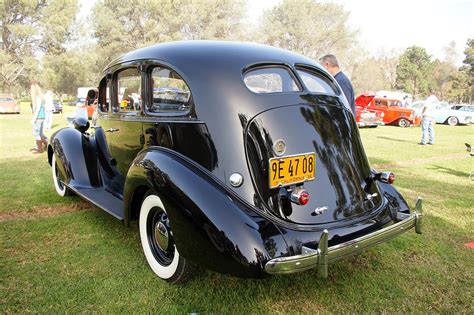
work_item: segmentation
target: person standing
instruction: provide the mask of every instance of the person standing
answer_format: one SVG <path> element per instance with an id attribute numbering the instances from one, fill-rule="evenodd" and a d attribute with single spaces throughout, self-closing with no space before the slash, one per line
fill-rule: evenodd
<path id="1" fill-rule="evenodd" d="M 420 145 L 425 145 L 426 143 L 425 139 L 428 135 L 429 137 L 428 145 L 433 145 L 435 140 L 434 123 L 435 123 L 434 118 L 434 111 L 438 105 L 439 101 L 435 94 L 433 90 L 430 90 L 430 96 L 426 100 L 423 107 L 422 112 L 422 120 L 421 124 L 422 130 L 422 136 L 421 140 Z"/>
<path id="2" fill-rule="evenodd" d="M 340 70 L 339 64 L 337 58 L 331 54 L 327 54 L 319 59 L 319 63 L 334 77 L 340 86 L 349 105 L 354 116 L 356 115 L 355 108 L 355 96 L 353 86 L 351 82 L 347 76 Z"/>
<path id="3" fill-rule="evenodd" d="M 52 128 L 53 118 L 53 111 L 54 107 L 53 98 L 53 94 L 51 90 L 48 90 L 45 95 L 44 98 L 45 114 L 44 129 L 49 130 Z"/>
<path id="4" fill-rule="evenodd" d="M 31 85 L 31 96 L 35 111 L 33 115 L 32 123 L 33 125 L 33 134 L 35 138 L 36 142 L 36 148 L 32 150 L 34 154 L 43 153 L 46 148 L 47 150 L 48 141 L 47 137 L 44 135 L 43 130 L 45 118 L 44 96 L 40 87 L 35 80 Z"/>

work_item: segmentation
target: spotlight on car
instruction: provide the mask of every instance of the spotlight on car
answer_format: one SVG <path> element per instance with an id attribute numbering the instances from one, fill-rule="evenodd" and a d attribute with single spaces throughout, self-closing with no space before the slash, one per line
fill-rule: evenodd
<path id="1" fill-rule="evenodd" d="M 392 172 L 383 172 L 376 175 L 379 175 L 375 177 L 381 181 L 385 183 L 392 184 L 393 184 L 395 180 L 395 174 Z"/>

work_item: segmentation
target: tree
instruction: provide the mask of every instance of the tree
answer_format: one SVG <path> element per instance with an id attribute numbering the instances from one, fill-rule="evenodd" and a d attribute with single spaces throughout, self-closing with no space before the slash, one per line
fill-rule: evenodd
<path id="1" fill-rule="evenodd" d="M 84 47 L 79 50 L 70 50 L 64 53 L 57 55 L 48 55 L 43 58 L 43 66 L 44 68 L 42 76 L 42 86 L 61 94 L 75 95 L 77 91 L 77 87 L 84 86 L 97 86 L 100 79 L 101 73 L 94 71 L 96 62 L 99 58 L 94 49 L 90 49 Z"/>
<path id="2" fill-rule="evenodd" d="M 349 13 L 340 5 L 332 3 L 324 3 L 313 0 L 283 0 L 282 3 L 264 12 L 260 28 L 258 41 L 274 46 L 283 48 L 298 52 L 308 57 L 317 59 L 323 55 L 329 53 L 337 55 L 339 59 L 343 59 L 355 42 L 355 33 L 348 28 L 348 23 Z"/>
<path id="3" fill-rule="evenodd" d="M 371 92 L 379 90 L 389 90 L 391 86 L 390 82 L 385 78 L 384 73 L 384 69 L 377 58 L 373 57 L 369 57 L 359 62 L 354 66 L 352 74 L 352 82 L 355 89 L 358 93 Z"/>
<path id="4" fill-rule="evenodd" d="M 357 93 L 372 92 L 380 90 L 389 90 L 395 87 L 396 79 L 396 68 L 398 64 L 398 56 L 396 56 L 394 52 L 385 52 L 382 56 L 376 57 L 366 57 L 359 61 L 354 63 L 352 71 L 352 82 L 356 91 L 360 91 Z"/>
<path id="5" fill-rule="evenodd" d="M 466 99 L 464 99 L 470 103 L 474 100 L 474 39 L 470 38 L 472 39 L 468 39 L 466 49 L 464 50 L 465 58 L 463 62 L 466 65 L 459 70 L 464 73 L 465 73 L 468 79 L 468 90 L 467 92 Z"/>
<path id="6" fill-rule="evenodd" d="M 406 51 L 400 56 L 398 65 L 396 69 L 397 76 L 396 81 L 396 87 L 405 91 L 411 94 L 415 97 L 418 95 L 427 93 L 430 86 L 433 67 L 433 63 L 431 61 L 431 57 L 424 48 L 413 46 L 406 49 Z"/>
<path id="7" fill-rule="evenodd" d="M 465 102 L 470 102 L 469 95 L 470 88 L 469 87 L 469 77 L 466 71 L 466 66 L 462 66 L 459 70 L 452 73 L 447 84 L 447 89 L 445 94 L 445 98 L 450 101 L 458 103 Z"/>
<path id="8" fill-rule="evenodd" d="M 176 0 L 172 1 L 166 0 L 146 1 L 134 0 L 118 4 L 113 0 L 105 0 L 97 3 L 93 10 L 93 26 L 97 40 L 99 52 L 102 57 L 99 63 L 101 69 L 113 59 L 125 52 L 142 47 L 153 44 L 175 40 L 204 39 L 238 39 L 242 35 L 245 0 Z"/>
<path id="9" fill-rule="evenodd" d="M 31 75 L 38 72 L 38 61 L 34 58 L 44 54 L 61 52 L 65 50 L 64 45 L 71 33 L 71 26 L 77 12 L 77 0 L 58 0 L 54 1 L 40 0 L 35 1 L 23 0 L 4 0 L 2 4 L 2 10 L 0 14 L 1 49 L 0 58 L 2 62 L 0 69 L 0 83 L 5 90 L 9 91 L 11 86 L 19 82 L 26 83 Z"/>

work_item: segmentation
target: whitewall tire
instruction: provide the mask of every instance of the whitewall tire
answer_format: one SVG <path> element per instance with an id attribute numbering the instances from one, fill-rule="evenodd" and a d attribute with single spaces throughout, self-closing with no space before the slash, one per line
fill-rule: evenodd
<path id="1" fill-rule="evenodd" d="M 183 282 L 187 280 L 192 273 L 192 267 L 179 253 L 174 243 L 173 234 L 166 210 L 160 198 L 155 194 L 149 192 L 142 202 L 139 219 L 139 226 L 140 238 L 143 250 L 148 263 L 153 272 L 160 278 L 172 283 Z"/>
<path id="2" fill-rule="evenodd" d="M 55 189 L 58 195 L 62 197 L 72 195 L 72 193 L 70 189 L 63 183 L 59 177 L 59 174 L 57 169 L 56 158 L 55 154 L 53 154 L 52 159 L 51 167 L 52 171 L 52 177 Z"/>
<path id="3" fill-rule="evenodd" d="M 447 120 L 447 123 L 451 126 L 456 126 L 459 122 L 458 118 L 454 116 L 450 116 Z"/>

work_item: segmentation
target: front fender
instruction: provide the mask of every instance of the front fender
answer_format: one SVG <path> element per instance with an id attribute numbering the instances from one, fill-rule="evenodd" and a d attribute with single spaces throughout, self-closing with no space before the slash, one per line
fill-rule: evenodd
<path id="1" fill-rule="evenodd" d="M 91 187 L 99 185 L 95 151 L 93 142 L 89 136 L 83 134 L 77 130 L 72 128 L 64 128 L 59 130 L 51 136 L 50 143 L 48 147 L 48 161 L 51 166 L 53 153 L 55 154 L 60 178 L 66 185 L 74 187 Z"/>
<path id="2" fill-rule="evenodd" d="M 279 229 L 272 223 L 257 214 L 234 193 L 226 187 L 208 171 L 188 158 L 174 151 L 160 147 L 152 147 L 139 153 L 129 170 L 125 184 L 124 199 L 126 224 L 130 219 L 132 213 L 138 209 L 131 207 L 134 192 L 145 187 L 153 189 L 163 201 L 170 219 L 174 239 L 180 254 L 197 264 L 216 271 L 242 277 L 260 277 L 264 275 L 263 268 L 268 260 L 287 252 L 287 247 Z"/>

